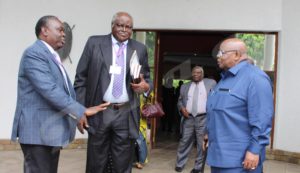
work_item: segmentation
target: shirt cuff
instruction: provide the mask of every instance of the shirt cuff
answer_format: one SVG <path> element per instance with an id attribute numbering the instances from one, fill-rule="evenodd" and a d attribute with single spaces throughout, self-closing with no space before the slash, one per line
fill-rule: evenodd
<path id="1" fill-rule="evenodd" d="M 150 89 L 149 87 L 148 91 L 147 91 L 143 93 L 145 97 L 148 97 L 150 93 Z"/>
<path id="2" fill-rule="evenodd" d="M 260 154 L 261 150 L 262 150 L 263 146 L 257 143 L 250 143 L 252 144 L 248 147 L 248 151 L 250 151 L 252 153 L 256 154 Z"/>

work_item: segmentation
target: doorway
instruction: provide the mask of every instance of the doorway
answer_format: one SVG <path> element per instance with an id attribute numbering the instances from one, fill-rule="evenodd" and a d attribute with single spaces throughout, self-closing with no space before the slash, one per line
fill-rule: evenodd
<path id="1" fill-rule="evenodd" d="M 179 134 L 178 129 L 180 121 L 176 104 L 176 89 L 180 80 L 187 82 L 190 80 L 192 67 L 196 65 L 203 66 L 205 77 L 215 79 L 217 82 L 220 78 L 219 75 L 220 71 L 217 66 L 216 58 L 214 58 L 219 48 L 219 44 L 226 38 L 233 37 L 238 37 L 245 41 L 248 47 L 248 53 L 255 61 L 259 67 L 263 70 L 271 77 L 273 84 L 273 92 L 276 93 L 276 79 L 277 53 L 277 33 L 269 33 L 253 32 L 251 33 L 235 31 L 158 31 L 137 31 L 136 33 L 144 33 L 145 40 L 144 42 L 148 47 L 148 52 L 150 52 L 149 61 L 151 71 L 154 85 L 154 92 L 155 100 L 161 102 L 168 100 L 167 98 L 172 98 L 172 101 L 166 101 L 173 110 L 168 115 L 169 109 L 165 118 L 165 120 L 161 119 L 151 119 L 149 127 L 151 128 L 150 142 L 151 148 L 155 147 L 155 143 L 160 140 L 159 136 L 166 131 L 170 131 L 163 137 L 173 139 Z M 172 85 L 174 92 L 174 97 L 166 97 L 163 93 L 164 87 L 169 79 L 173 80 Z M 273 133 L 272 131 L 271 139 L 272 139 Z M 147 39 L 148 34 L 150 39 Z M 139 34 L 136 35 L 138 38 Z"/>

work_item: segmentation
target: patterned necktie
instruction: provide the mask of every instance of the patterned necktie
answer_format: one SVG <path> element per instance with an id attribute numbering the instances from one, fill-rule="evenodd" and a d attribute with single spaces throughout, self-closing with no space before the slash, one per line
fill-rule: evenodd
<path id="1" fill-rule="evenodd" d="M 198 95 L 199 93 L 198 84 L 195 84 L 194 90 L 193 93 L 192 109 L 192 115 L 195 116 L 197 115 L 198 111 Z"/>
<path id="2" fill-rule="evenodd" d="M 116 59 L 115 64 L 121 68 L 121 70 L 120 74 L 114 74 L 114 79 L 113 83 L 112 94 L 115 98 L 119 98 L 122 94 L 123 90 L 124 72 L 124 50 L 126 46 L 124 43 L 117 43 L 119 46 L 118 52 L 116 54 Z"/>

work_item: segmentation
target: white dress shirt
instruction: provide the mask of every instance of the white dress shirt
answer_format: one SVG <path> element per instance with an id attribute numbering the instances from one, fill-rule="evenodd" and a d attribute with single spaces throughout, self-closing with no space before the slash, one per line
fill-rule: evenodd
<path id="1" fill-rule="evenodd" d="M 119 98 L 115 98 L 112 94 L 113 84 L 114 79 L 114 75 L 112 73 L 110 83 L 107 90 L 106 91 L 103 98 L 104 101 L 112 103 L 122 103 L 127 102 L 129 101 L 129 97 L 126 88 L 126 70 L 127 48 L 128 40 L 124 41 L 126 42 L 123 42 L 125 45 L 126 46 L 124 50 L 124 76 L 123 85 L 122 90 L 123 88 L 122 94 Z M 112 57 L 113 55 L 112 64 L 115 65 L 116 65 L 116 55 L 118 51 L 119 47 L 118 42 L 112 35 Z"/>
<path id="2" fill-rule="evenodd" d="M 207 95 L 203 80 L 197 83 L 199 84 L 194 83 L 196 82 L 192 82 L 190 87 L 188 93 L 187 107 L 186 108 L 189 113 L 193 112 L 192 111 L 193 99 L 193 97 L 198 97 L 197 110 L 197 114 L 201 114 L 206 113 L 206 109 Z M 199 91 L 197 96 L 195 96 L 193 95 L 194 91 L 194 89 L 198 89 Z"/>

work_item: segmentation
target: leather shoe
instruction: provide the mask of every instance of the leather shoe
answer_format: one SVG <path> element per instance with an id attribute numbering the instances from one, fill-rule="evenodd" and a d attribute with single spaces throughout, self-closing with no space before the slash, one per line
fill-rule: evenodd
<path id="1" fill-rule="evenodd" d="M 181 167 L 175 167 L 175 171 L 178 172 L 182 172 L 183 168 Z"/>
<path id="2" fill-rule="evenodd" d="M 196 169 L 192 169 L 190 173 L 202 173 L 201 170 Z"/>

